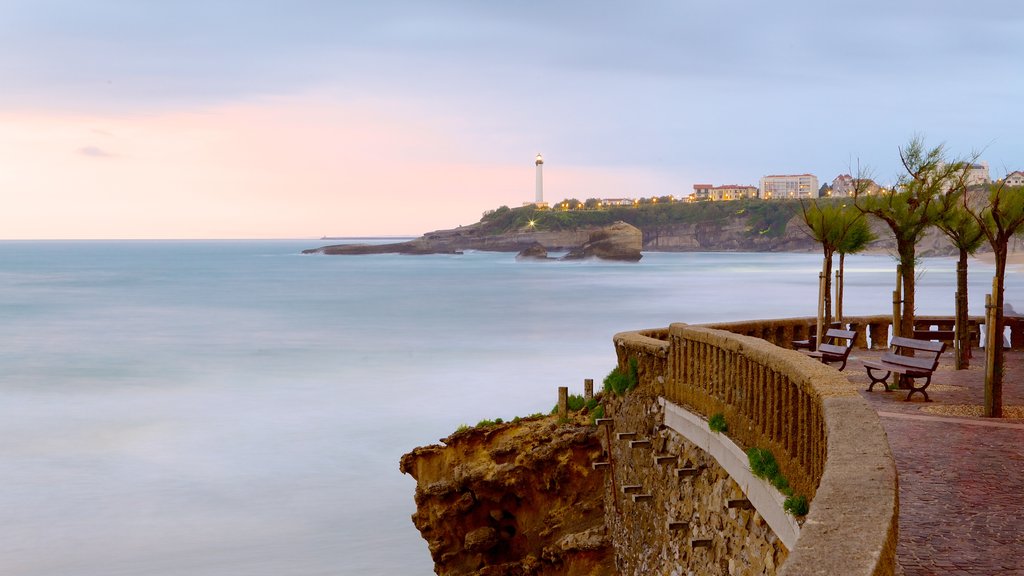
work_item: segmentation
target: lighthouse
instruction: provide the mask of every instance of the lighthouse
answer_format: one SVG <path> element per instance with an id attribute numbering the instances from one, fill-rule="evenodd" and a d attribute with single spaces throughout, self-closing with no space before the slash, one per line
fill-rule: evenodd
<path id="1" fill-rule="evenodd" d="M 535 160 L 536 171 L 535 202 L 538 205 L 543 205 L 543 182 L 542 169 L 544 161 L 541 154 L 537 153 Z"/>

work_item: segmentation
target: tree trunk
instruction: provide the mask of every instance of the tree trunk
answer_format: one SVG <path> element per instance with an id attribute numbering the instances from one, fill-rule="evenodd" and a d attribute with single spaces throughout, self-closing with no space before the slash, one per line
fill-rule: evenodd
<path id="1" fill-rule="evenodd" d="M 903 299 L 900 335 L 907 338 L 913 338 L 915 314 L 915 244 L 910 242 L 908 246 L 898 246 L 901 265 L 903 290 Z"/>
<path id="2" fill-rule="evenodd" d="M 827 331 L 831 325 L 832 306 L 831 289 L 832 259 L 832 253 L 826 253 L 823 261 L 824 287 L 823 296 L 824 300 L 823 304 L 824 310 L 823 329 Z M 824 336 L 822 334 L 819 338 Z"/>
<path id="3" fill-rule="evenodd" d="M 969 321 L 967 293 L 968 287 L 967 281 L 968 261 L 968 252 L 961 248 L 959 252 L 959 258 L 957 268 L 957 288 L 955 300 L 955 313 L 954 348 L 955 369 L 960 370 L 969 368 L 970 348 Z"/>
<path id="4" fill-rule="evenodd" d="M 996 271 L 993 285 L 992 306 L 994 307 L 990 316 L 993 322 L 993 326 L 989 334 L 993 335 L 986 345 L 986 360 L 990 363 L 986 370 L 984 417 L 1002 417 L 1002 384 L 1004 353 L 1003 344 L 1003 334 L 1005 325 L 1003 310 L 1004 302 L 1003 285 L 1007 254 L 1007 243 L 1004 239 L 1001 246 L 996 246 L 994 252 L 996 262 Z"/>
<path id="5" fill-rule="evenodd" d="M 836 322 L 843 322 L 843 310 L 844 284 L 845 280 L 844 271 L 844 267 L 845 253 L 841 252 L 839 258 L 839 267 L 837 284 L 836 311 Z"/>

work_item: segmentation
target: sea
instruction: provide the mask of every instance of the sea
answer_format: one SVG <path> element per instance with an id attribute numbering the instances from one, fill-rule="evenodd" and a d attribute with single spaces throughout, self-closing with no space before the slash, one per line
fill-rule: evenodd
<path id="1" fill-rule="evenodd" d="M 513 254 L 469 251 L 460 255 L 323 256 L 299 253 L 325 242 L 309 239 L 264 241 L 2 241 L 0 254 L 0 574 L 26 576 L 432 575 L 428 548 L 412 524 L 414 480 L 398 471 L 399 457 L 416 446 L 436 443 L 460 425 L 551 410 L 559 385 L 579 394 L 585 377 L 600 381 L 615 364 L 612 336 L 619 331 L 701 322 L 814 315 L 821 254 L 751 253 L 646 253 L 640 263 L 516 261 Z M 895 277 L 892 256 L 847 257 L 846 314 L 888 314 Z M 918 313 L 952 314 L 955 260 L 926 257 L 919 266 Z M 978 314 L 991 283 L 992 265 L 971 261 L 971 311 Z M 1006 301 L 1024 303 L 1024 286 L 1017 271 L 1010 271 Z"/>

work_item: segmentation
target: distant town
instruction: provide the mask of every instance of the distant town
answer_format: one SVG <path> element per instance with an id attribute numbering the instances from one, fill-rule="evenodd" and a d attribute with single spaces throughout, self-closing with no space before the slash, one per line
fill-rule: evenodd
<path id="1" fill-rule="evenodd" d="M 683 202 L 726 201 L 749 199 L 781 200 L 852 197 L 857 189 L 866 194 L 876 194 L 887 190 L 870 179 L 859 179 L 847 174 L 839 174 L 831 182 L 819 185 L 819 178 L 812 174 L 766 175 L 760 179 L 759 186 L 728 184 L 723 185 L 703 184 L 693 184 L 693 192 L 686 196 L 666 196 L 639 198 L 592 198 L 582 201 L 575 199 L 567 199 L 552 205 L 543 200 L 543 158 L 539 153 L 535 159 L 536 171 L 535 201 L 522 203 L 538 209 L 567 210 L 596 210 L 613 207 L 626 207 L 660 203 Z M 988 162 L 969 165 L 965 183 L 967 187 L 992 184 Z M 1024 171 L 1012 171 L 996 183 L 1003 182 L 1008 186 L 1024 186 Z"/>

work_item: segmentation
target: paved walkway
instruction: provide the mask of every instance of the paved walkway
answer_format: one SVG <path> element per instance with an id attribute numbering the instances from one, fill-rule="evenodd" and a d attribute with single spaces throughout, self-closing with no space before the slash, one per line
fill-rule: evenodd
<path id="1" fill-rule="evenodd" d="M 900 486 L 900 537 L 897 554 L 906 576 L 941 575 L 1005 575 L 1024 576 L 1024 419 L 989 419 L 931 414 L 925 411 L 926 407 L 983 403 L 984 357 L 976 353 L 971 370 L 952 371 L 952 355 L 945 354 L 928 390 L 932 401 L 926 404 L 918 393 L 911 402 L 905 402 L 906 392 L 865 392 L 860 392 L 879 413 L 897 464 Z M 1008 352 L 1003 405 L 1024 405 L 1024 352 Z M 856 350 L 844 373 L 864 391 L 870 381 L 859 361 L 881 353 Z"/>

